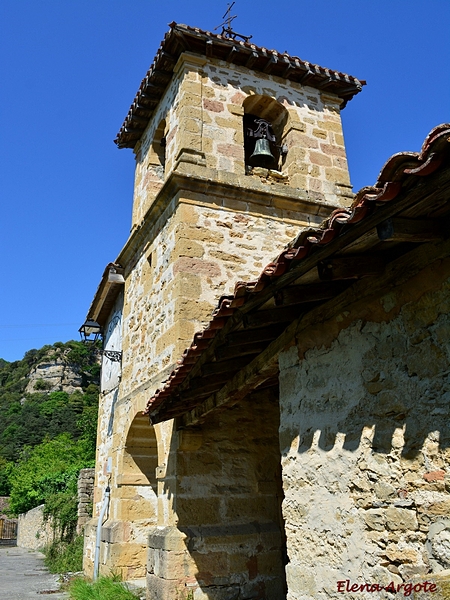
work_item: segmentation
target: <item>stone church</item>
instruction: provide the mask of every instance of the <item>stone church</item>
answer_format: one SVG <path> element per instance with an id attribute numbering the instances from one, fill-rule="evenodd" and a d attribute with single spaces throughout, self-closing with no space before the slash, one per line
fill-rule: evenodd
<path id="1" fill-rule="evenodd" d="M 437 126 L 426 138 L 420 153 L 402 152 L 388 159 L 374 185 L 353 194 L 347 167 L 340 112 L 365 84 L 355 77 L 254 45 L 243 36 L 211 33 L 172 22 L 116 138 L 118 148 L 132 148 L 137 161 L 130 236 L 116 260 L 107 266 L 86 318 L 101 326 L 104 343 L 93 520 L 86 526 L 85 573 L 93 574 L 99 514 L 103 515 L 97 552 L 100 574 L 120 572 L 125 580 L 146 578 L 148 600 L 322 600 L 345 597 L 388 598 L 438 590 L 450 565 L 449 383 L 450 288 L 450 125 Z"/>

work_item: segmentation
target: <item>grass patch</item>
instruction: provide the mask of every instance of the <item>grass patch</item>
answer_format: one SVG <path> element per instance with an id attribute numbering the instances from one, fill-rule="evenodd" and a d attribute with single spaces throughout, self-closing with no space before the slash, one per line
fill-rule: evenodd
<path id="1" fill-rule="evenodd" d="M 124 587 L 122 583 L 115 578 L 101 577 L 96 582 L 91 583 L 81 578 L 74 579 L 70 584 L 68 589 L 70 600 L 135 600 L 139 597 Z"/>
<path id="2" fill-rule="evenodd" d="M 75 538 L 71 542 L 55 541 L 44 549 L 45 557 L 45 564 L 52 573 L 77 572 L 82 571 L 83 553 L 83 547 L 84 539 L 82 535 Z"/>

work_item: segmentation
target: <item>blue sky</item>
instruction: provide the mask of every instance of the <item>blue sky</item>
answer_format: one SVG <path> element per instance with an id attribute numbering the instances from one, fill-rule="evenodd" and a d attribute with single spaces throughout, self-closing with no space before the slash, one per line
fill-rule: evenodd
<path id="1" fill-rule="evenodd" d="M 0 241 L 3 258 L 0 303 L 0 357 L 10 361 L 21 359 L 28 349 L 76 338 L 106 264 L 116 258 L 127 237 L 130 226 L 134 162 L 132 150 L 118 150 L 113 141 L 171 20 L 213 31 L 226 9 L 226 4 L 200 0 L 134 0 L 3 0 L 0 7 L 0 77 L 0 192 L 1 196 Z M 355 191 L 374 182 L 385 160 L 396 151 L 418 151 L 427 133 L 438 123 L 450 121 L 450 91 L 449 60 L 450 2 L 446 0 L 316 0 L 312 3 L 295 0 L 258 2 L 238 0 L 233 8 L 235 31 L 253 36 L 252 42 L 367 80 L 367 85 L 342 113 L 351 176 Z"/>

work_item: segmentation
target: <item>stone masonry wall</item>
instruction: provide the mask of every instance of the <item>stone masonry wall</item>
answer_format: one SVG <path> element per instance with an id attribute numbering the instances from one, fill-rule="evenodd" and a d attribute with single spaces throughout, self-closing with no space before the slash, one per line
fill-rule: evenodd
<path id="1" fill-rule="evenodd" d="M 288 187 L 305 191 L 311 200 L 340 205 L 350 203 L 351 191 L 340 114 L 341 100 L 336 96 L 322 93 L 316 89 L 262 73 L 256 73 L 244 67 L 230 66 L 219 60 L 208 60 L 185 52 L 180 58 L 174 72 L 174 77 L 136 149 L 136 169 L 133 220 L 133 227 L 138 226 L 171 172 L 177 171 L 183 163 L 191 174 L 216 181 L 221 179 L 238 186 L 241 177 L 247 180 L 243 187 L 251 185 L 252 175 L 245 178 L 243 112 L 258 112 L 258 98 L 274 101 L 284 114 L 283 123 L 279 127 L 279 142 L 287 144 L 288 154 L 281 164 L 285 177 L 278 178 Z M 160 145 L 162 122 L 164 126 L 165 151 L 161 154 Z M 272 121 L 272 114 L 265 115 L 263 105 L 259 112 Z"/>
<path id="2" fill-rule="evenodd" d="M 23 548 L 34 550 L 42 548 L 52 542 L 53 538 L 53 532 L 50 520 L 44 523 L 43 514 L 44 505 L 41 505 L 25 513 L 19 515 L 18 522 L 18 527 L 17 546 Z"/>
<path id="3" fill-rule="evenodd" d="M 131 236 L 121 256 L 125 280 L 122 318 L 122 370 L 119 385 L 102 396 L 99 418 L 96 488 L 94 514 L 98 514 L 108 478 L 111 486 L 110 508 L 102 532 L 101 573 L 118 567 L 124 577 L 140 576 L 145 568 L 145 527 L 175 527 L 177 516 L 174 510 L 177 495 L 167 492 L 167 481 L 177 479 L 176 464 L 168 471 L 169 458 L 178 439 L 169 422 L 141 432 L 140 415 L 149 397 L 163 383 L 187 346 L 209 320 L 220 296 L 231 292 L 237 280 L 254 278 L 303 227 L 318 225 L 337 205 L 348 204 L 351 196 L 342 137 L 338 98 L 286 81 L 185 53 L 174 68 L 174 76 L 136 149 L 136 173 Z M 244 162 L 243 114 L 257 110 L 260 102 L 276 116 L 280 139 L 290 148 L 282 167 L 285 173 L 256 172 L 247 175 Z M 85 564 L 88 573 L 92 565 L 95 519 L 86 527 Z M 130 442 L 135 436 L 152 441 L 140 444 L 144 455 Z M 104 469 L 109 457 L 113 468 L 109 478 Z"/>
<path id="4" fill-rule="evenodd" d="M 94 489 L 95 468 L 88 468 L 86 469 L 82 469 L 79 474 L 77 486 L 78 496 L 78 512 L 77 533 L 80 534 L 83 530 L 84 526 L 92 516 L 93 493 Z"/>
<path id="5" fill-rule="evenodd" d="M 161 228 L 166 218 L 168 222 L 153 240 L 149 235 L 148 242 L 132 272 L 126 274 L 123 339 L 123 365 L 121 395 L 125 395 L 173 364 L 191 342 L 196 331 L 200 330 L 209 319 L 221 294 L 230 293 L 238 280 L 257 277 L 263 268 L 299 230 L 291 223 L 265 215 L 263 209 L 250 212 L 248 203 L 235 201 L 235 207 L 222 208 L 215 202 L 200 196 L 196 202 L 182 198 L 177 206 L 173 201 L 155 227 Z M 301 213 L 297 216 L 299 225 L 307 219 Z"/>
<path id="6" fill-rule="evenodd" d="M 281 513 L 282 494 L 278 437 L 279 412 L 277 395 L 267 390 L 250 396 L 238 406 L 211 414 L 200 427 L 179 431 L 163 475 L 160 479 L 161 491 L 172 497 L 175 519 L 173 527 L 151 529 L 149 537 L 148 586 L 152 600 L 170 600 L 187 597 L 189 590 L 196 600 L 219 600 L 225 598 L 266 598 L 272 600 L 283 600 L 285 596 L 284 558 L 285 550 Z"/>
<path id="7" fill-rule="evenodd" d="M 450 526 L 449 432 L 450 286 L 450 264 L 448 260 L 423 272 L 403 286 L 360 308 L 359 314 L 344 313 L 321 325 L 280 356 L 280 386 L 282 467 L 285 496 L 283 512 L 286 523 L 287 548 L 290 561 L 287 566 L 288 600 L 320 600 L 343 597 L 336 582 L 349 580 L 353 583 L 400 584 L 414 577 L 450 568 L 449 552 Z M 374 598 L 374 593 L 360 592 L 358 598 Z M 376 598 L 391 598 L 388 592 L 377 592 Z"/>

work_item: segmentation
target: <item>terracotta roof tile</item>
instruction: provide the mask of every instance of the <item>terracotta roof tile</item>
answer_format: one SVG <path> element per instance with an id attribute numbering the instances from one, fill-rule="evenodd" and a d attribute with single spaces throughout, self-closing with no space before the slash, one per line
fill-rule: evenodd
<path id="1" fill-rule="evenodd" d="M 158 102 L 161 98 L 172 76 L 173 69 L 181 53 L 187 50 L 201 55 L 205 55 L 259 71 L 265 70 L 270 62 L 270 74 L 315 87 L 334 93 L 344 100 L 344 104 L 360 91 L 365 82 L 342 72 L 328 69 L 302 60 L 298 57 L 256 46 L 252 43 L 233 39 L 196 28 L 173 22 L 160 45 L 152 64 L 143 79 L 121 128 L 118 133 L 115 142 L 119 148 L 134 147 L 144 131 Z"/>

